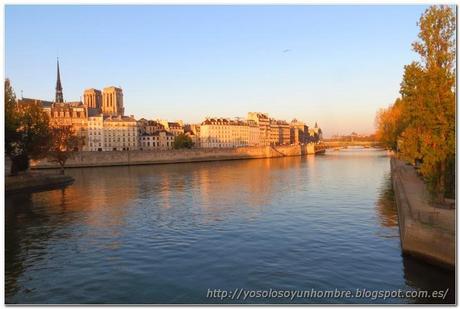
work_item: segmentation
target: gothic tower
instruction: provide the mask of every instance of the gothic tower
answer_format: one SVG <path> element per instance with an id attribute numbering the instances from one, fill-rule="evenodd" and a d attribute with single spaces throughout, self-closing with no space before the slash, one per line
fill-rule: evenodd
<path id="1" fill-rule="evenodd" d="M 56 91 L 55 102 L 58 103 L 62 103 L 64 102 L 63 95 L 63 91 L 60 78 L 59 61 L 58 59 L 57 61 L 57 74 Z"/>

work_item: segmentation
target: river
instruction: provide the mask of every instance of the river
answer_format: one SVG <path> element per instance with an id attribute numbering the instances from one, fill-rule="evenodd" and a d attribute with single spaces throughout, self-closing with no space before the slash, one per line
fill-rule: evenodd
<path id="1" fill-rule="evenodd" d="M 5 206 L 5 297 L 7 303 L 135 303 L 437 303 L 455 302 L 455 274 L 402 255 L 400 245 L 397 212 L 391 188 L 389 157 L 381 150 L 351 148 L 315 156 L 142 166 L 69 169 L 65 172 L 75 177 L 75 183 L 67 189 L 6 197 Z M 224 299 L 207 297 L 214 288 L 224 291 L 309 290 L 429 290 L 448 290 L 446 298 L 403 297 L 383 299 L 359 298 L 273 298 Z"/>

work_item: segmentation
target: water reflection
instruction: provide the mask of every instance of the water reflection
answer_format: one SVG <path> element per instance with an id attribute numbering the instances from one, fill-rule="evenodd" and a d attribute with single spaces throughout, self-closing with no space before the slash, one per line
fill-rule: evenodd
<path id="1" fill-rule="evenodd" d="M 414 298 L 408 299 L 409 302 L 422 304 L 427 303 L 455 303 L 455 276 L 454 272 L 430 265 L 420 260 L 407 255 L 401 254 L 403 263 L 404 278 L 407 285 L 415 290 L 430 291 L 428 292 L 439 291 L 448 291 L 447 296 L 443 300 L 431 298 Z M 377 207 L 379 222 L 383 230 L 379 236 L 384 237 L 396 237 L 399 241 L 399 232 L 397 206 L 394 197 L 394 192 L 392 188 L 391 175 L 388 173 L 385 177 L 381 186 L 376 205 Z"/>
<path id="2" fill-rule="evenodd" d="M 379 194 L 377 200 L 377 209 L 379 216 L 378 216 L 380 224 L 384 227 L 388 227 L 389 228 L 398 226 L 398 212 L 394 198 L 394 194 L 391 182 L 391 176 L 389 173 L 385 175 L 382 186 L 380 189 Z"/>
<path id="3" fill-rule="evenodd" d="M 75 169 L 67 171 L 77 179 L 73 185 L 65 189 L 7 198 L 5 211 L 6 227 L 5 249 L 6 301 L 12 303 L 202 303 L 213 302 L 205 297 L 208 288 L 229 288 L 329 289 L 334 288 L 401 289 L 439 288 L 452 277 L 401 256 L 398 233 L 397 213 L 392 194 L 388 159 L 381 152 L 352 149 L 320 156 L 294 157 L 274 159 L 148 166 Z M 319 302 L 317 300 L 295 300 L 300 303 Z M 413 300 L 396 300 L 396 302 L 409 302 Z"/>
<path id="4" fill-rule="evenodd" d="M 40 211 L 35 208 L 32 200 L 32 195 L 26 194 L 21 194 L 8 197 L 6 197 L 5 222 L 5 275 L 6 279 L 5 292 L 6 300 L 10 296 L 18 292 L 22 287 L 20 278 L 24 274 L 37 262 L 45 258 L 42 249 L 46 246 L 46 242 L 49 240 L 59 227 L 53 224 L 52 219 L 47 212 Z M 28 226 L 27 230 L 22 229 L 23 226 Z"/>

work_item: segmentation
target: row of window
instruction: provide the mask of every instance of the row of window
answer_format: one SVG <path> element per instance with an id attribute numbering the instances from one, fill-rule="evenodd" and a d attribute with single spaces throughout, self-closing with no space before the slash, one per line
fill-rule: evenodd
<path id="1" fill-rule="evenodd" d="M 152 139 L 157 140 L 159 140 L 160 137 L 159 136 L 155 136 L 147 137 L 143 136 L 145 137 L 140 138 L 145 141 L 146 140 Z M 175 138 L 171 136 L 166 136 L 166 139 L 168 140 L 172 140 Z"/>
<path id="2" fill-rule="evenodd" d="M 118 132 L 116 135 L 115 132 L 106 132 L 106 135 L 112 136 L 113 135 L 130 136 L 131 136 L 131 134 L 129 131 L 126 135 L 126 132 L 121 132 L 123 133 Z M 90 130 L 89 134 L 90 136 L 92 135 L 102 135 L 100 131 L 96 132 L 94 132 L 94 134 Z M 133 136 L 135 136 L 138 134 L 133 133 Z"/>
<path id="3" fill-rule="evenodd" d="M 151 147 L 149 146 L 156 147 L 160 147 L 160 142 L 152 142 L 152 144 L 149 140 L 148 142 L 142 142 L 142 146 L 145 147 Z M 173 142 L 166 142 L 166 147 L 171 147 L 173 146 Z"/>

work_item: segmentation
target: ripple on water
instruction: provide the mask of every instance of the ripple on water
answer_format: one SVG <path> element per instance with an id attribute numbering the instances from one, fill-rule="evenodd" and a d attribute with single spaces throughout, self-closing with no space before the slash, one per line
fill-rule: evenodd
<path id="1" fill-rule="evenodd" d="M 80 169 L 68 170 L 77 180 L 68 189 L 45 192 L 6 200 L 5 214 L 6 226 L 5 250 L 6 303 L 196 303 L 223 302 L 205 298 L 208 288 L 232 289 L 243 287 L 249 289 L 355 289 L 359 287 L 370 289 L 434 289 L 454 286 L 452 276 L 401 256 L 396 215 L 389 176 L 389 160 L 379 152 L 353 149 L 316 157 L 200 163 L 190 164 Z M 342 302 L 346 300 L 298 299 L 294 302 Z M 402 299 L 391 302 L 424 301 Z M 254 303 L 267 301 L 249 300 Z M 355 303 L 364 300 L 348 300 Z M 275 300 L 281 303 L 289 300 Z"/>

